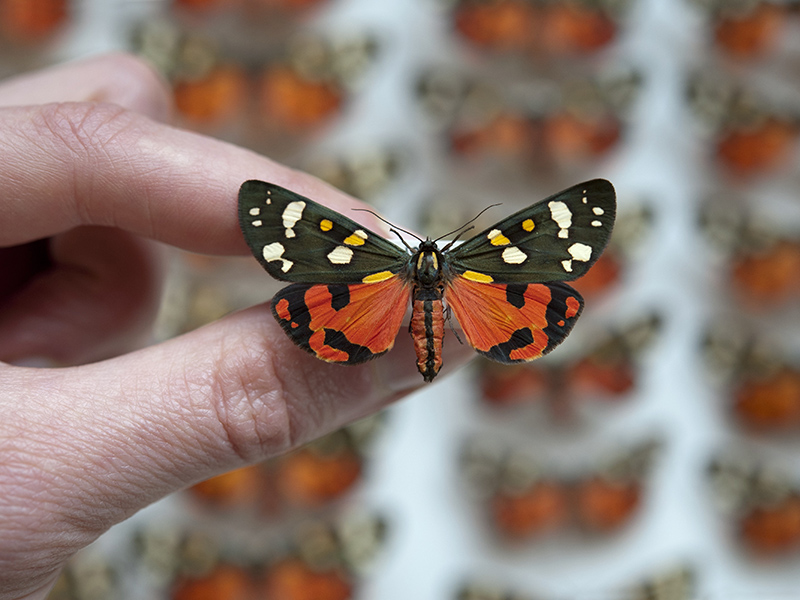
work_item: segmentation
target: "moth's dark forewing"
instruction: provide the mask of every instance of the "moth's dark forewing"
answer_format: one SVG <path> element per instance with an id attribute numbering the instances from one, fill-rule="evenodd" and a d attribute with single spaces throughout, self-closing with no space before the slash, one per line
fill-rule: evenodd
<path id="1" fill-rule="evenodd" d="M 304 283 L 360 283 L 367 277 L 382 273 L 397 273 L 407 264 L 409 255 L 401 248 L 344 216 L 294 192 L 273 184 L 251 179 L 241 186 L 238 199 L 240 228 L 252 253 L 270 275 L 279 280 Z"/>
<path id="2" fill-rule="evenodd" d="M 608 243 L 613 227 L 616 211 L 615 191 L 611 183 L 601 179 L 595 179 L 569 188 L 516 213 L 482 232 L 447 253 L 448 266 L 457 274 L 468 272 L 489 276 L 495 283 L 571 281 L 584 275 L 600 255 Z"/>

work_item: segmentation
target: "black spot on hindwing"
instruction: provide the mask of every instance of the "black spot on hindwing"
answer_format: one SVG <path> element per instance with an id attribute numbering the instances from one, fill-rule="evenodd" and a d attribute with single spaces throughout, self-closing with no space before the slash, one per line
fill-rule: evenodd
<path id="1" fill-rule="evenodd" d="M 366 347 L 349 341 L 343 332 L 332 329 L 326 328 L 323 330 L 325 335 L 324 340 L 326 345 L 332 348 L 346 352 L 349 357 L 349 362 L 356 363 L 360 363 L 374 358 L 380 355 L 374 353 Z"/>
<path id="2" fill-rule="evenodd" d="M 513 307 L 520 309 L 525 306 L 525 299 L 524 295 L 529 285 L 525 283 L 513 283 L 506 286 L 506 299 Z"/>
<path id="3" fill-rule="evenodd" d="M 508 341 L 496 345 L 485 352 L 478 352 L 493 360 L 504 363 L 508 363 L 510 355 L 512 351 L 526 347 L 534 342 L 533 334 L 530 328 L 525 328 L 517 329 L 511 336 Z"/>
<path id="4" fill-rule="evenodd" d="M 331 305 L 334 310 L 340 310 L 348 305 L 350 301 L 349 287 L 344 284 L 332 284 L 327 286 L 328 290 L 331 295 Z"/>

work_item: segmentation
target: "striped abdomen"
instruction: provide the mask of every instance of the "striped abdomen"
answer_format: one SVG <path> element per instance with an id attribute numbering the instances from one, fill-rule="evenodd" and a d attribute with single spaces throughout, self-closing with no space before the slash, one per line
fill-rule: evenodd
<path id="1" fill-rule="evenodd" d="M 442 296 L 437 290 L 427 289 L 417 289 L 414 293 L 412 304 L 412 314 L 410 328 L 417 357 L 417 367 L 426 382 L 431 382 L 438 373 L 442 364 L 441 354 L 444 331 L 444 320 Z"/>

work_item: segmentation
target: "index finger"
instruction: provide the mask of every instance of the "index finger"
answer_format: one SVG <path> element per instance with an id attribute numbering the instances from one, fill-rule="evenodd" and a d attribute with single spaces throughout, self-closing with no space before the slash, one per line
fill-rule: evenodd
<path id="1" fill-rule="evenodd" d="M 9 246 L 47 237 L 80 225 L 99 225 L 116 227 L 192 251 L 217 254 L 237 254 L 248 252 L 238 228 L 236 204 L 239 186 L 247 179 L 263 179 L 293 190 L 340 211 L 374 229 L 377 223 L 366 213 L 348 211 L 360 203 L 311 176 L 289 168 L 237 146 L 152 121 L 146 117 L 111 104 L 80 102 L 27 107 L 0 108 L 0 177 L 4 182 L 2 202 L 4 217 L 0 222 L 0 246 Z"/>

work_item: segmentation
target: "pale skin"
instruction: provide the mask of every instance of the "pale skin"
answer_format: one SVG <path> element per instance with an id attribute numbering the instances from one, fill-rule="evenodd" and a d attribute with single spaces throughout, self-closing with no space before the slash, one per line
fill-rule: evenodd
<path id="1" fill-rule="evenodd" d="M 170 108 L 167 87 L 146 65 L 129 56 L 116 54 L 70 64 L 0 83 L 0 410 L 0 600 L 44 599 L 65 561 L 113 525 L 168 494 L 205 478 L 285 451 L 383 407 L 422 386 L 409 336 L 402 330 L 391 354 L 354 368 L 323 363 L 292 345 L 271 315 L 267 304 L 247 309 L 163 344 L 147 346 L 149 327 L 157 308 L 161 282 L 160 251 L 153 241 L 215 256 L 249 254 L 237 225 L 236 196 L 242 181 L 255 178 L 271 181 L 327 205 L 380 232 L 385 227 L 367 213 L 349 211 L 360 204 L 315 179 L 240 148 L 168 126 Z M 449 337 L 446 371 L 462 363 L 472 352 Z"/>

